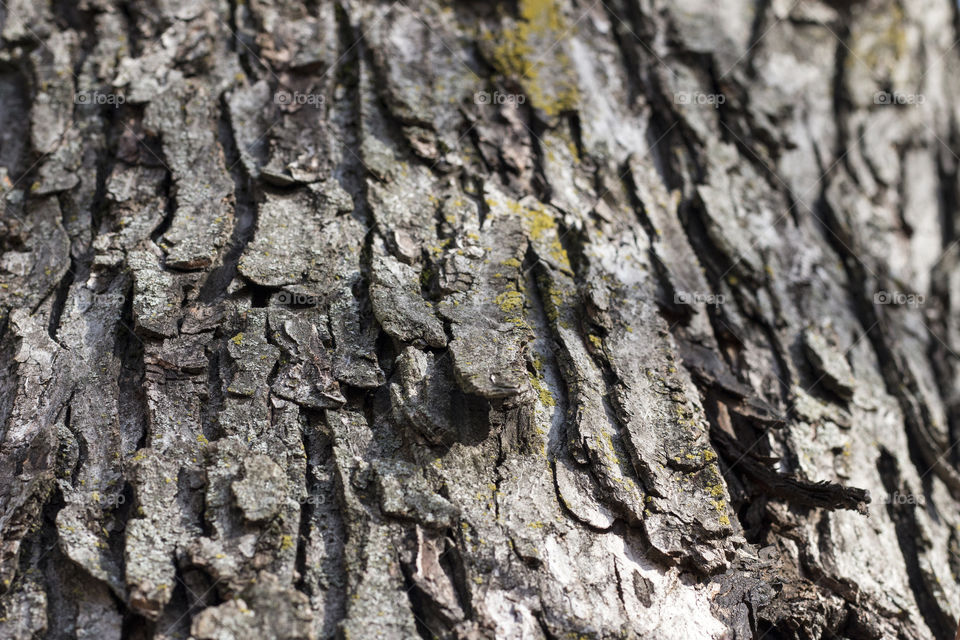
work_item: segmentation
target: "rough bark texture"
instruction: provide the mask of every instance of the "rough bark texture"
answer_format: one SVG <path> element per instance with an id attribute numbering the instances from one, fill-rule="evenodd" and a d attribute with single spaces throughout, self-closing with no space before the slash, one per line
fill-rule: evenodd
<path id="1" fill-rule="evenodd" d="M 13 639 L 574 638 L 952 638 L 960 608 L 960 323 L 957 13 L 952 0 L 682 0 L 519 0 L 512 2 L 261 0 L 3 0 L 0 19 L 0 637 Z"/>

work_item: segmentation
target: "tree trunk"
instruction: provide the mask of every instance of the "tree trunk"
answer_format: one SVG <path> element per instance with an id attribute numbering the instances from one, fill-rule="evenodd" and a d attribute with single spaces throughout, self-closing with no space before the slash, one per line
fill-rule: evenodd
<path id="1" fill-rule="evenodd" d="M 798 638 L 953 638 L 960 609 L 960 307 L 958 14 L 953 1 L 632 0 L 503 2 L 223 0 L 5 0 L 0 11 L 0 193 L 0 637 L 14 639 L 479 638 Z"/>

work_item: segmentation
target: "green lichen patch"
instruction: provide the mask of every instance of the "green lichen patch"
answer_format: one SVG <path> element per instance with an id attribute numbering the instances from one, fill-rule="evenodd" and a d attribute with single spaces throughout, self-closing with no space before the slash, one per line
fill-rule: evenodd
<path id="1" fill-rule="evenodd" d="M 526 93 L 531 105 L 551 117 L 576 108 L 580 98 L 574 72 L 563 42 L 575 32 L 575 25 L 571 25 L 564 13 L 561 4 L 552 0 L 520 0 L 518 18 L 503 18 L 500 29 L 483 32 L 482 43 L 494 67 L 504 76 L 520 84 Z"/>

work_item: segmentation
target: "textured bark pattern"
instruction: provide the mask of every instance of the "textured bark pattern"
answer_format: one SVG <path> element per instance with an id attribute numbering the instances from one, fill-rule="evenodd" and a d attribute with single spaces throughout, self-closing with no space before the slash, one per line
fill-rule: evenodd
<path id="1" fill-rule="evenodd" d="M 960 609 L 960 323 L 957 12 L 952 0 L 726 0 L 520 0 L 516 2 L 220 0 L 5 0 L 0 14 L 0 637 L 13 639 L 574 638 L 951 638 Z"/>

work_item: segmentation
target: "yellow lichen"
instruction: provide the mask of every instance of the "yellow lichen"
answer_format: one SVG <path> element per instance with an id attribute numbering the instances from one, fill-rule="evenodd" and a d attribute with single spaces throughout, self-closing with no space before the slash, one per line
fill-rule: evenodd
<path id="1" fill-rule="evenodd" d="M 522 311 L 524 300 L 523 294 L 517 291 L 506 291 L 495 297 L 495 302 L 501 310 L 510 315 L 515 315 Z"/>
<path id="2" fill-rule="evenodd" d="M 574 84 L 568 80 L 555 81 L 556 77 L 563 78 L 571 75 L 571 64 L 569 58 L 555 45 L 571 31 L 558 3 L 551 0 L 519 0 L 519 18 L 512 27 L 503 29 L 499 34 L 488 33 L 484 36 L 495 43 L 492 51 L 493 65 L 503 74 L 521 82 L 529 95 L 530 103 L 551 116 L 574 108 L 579 100 L 579 94 Z M 544 76 L 551 82 L 547 87 L 541 80 Z M 546 53 L 538 53 L 547 48 Z"/>
<path id="3" fill-rule="evenodd" d="M 537 393 L 541 404 L 546 407 L 554 407 L 556 402 L 552 394 L 540 378 L 532 374 L 530 376 L 531 385 Z"/>
<path id="4" fill-rule="evenodd" d="M 506 321 L 511 323 L 518 327 L 523 327 L 527 326 L 524 318 L 524 296 L 522 292 L 517 291 L 513 283 L 507 283 L 508 290 L 495 297 L 494 302 L 504 313 Z"/>
<path id="5" fill-rule="evenodd" d="M 518 207 L 526 217 L 529 223 L 530 234 L 532 239 L 537 240 L 541 239 L 544 234 L 551 230 L 555 230 L 556 226 L 553 216 L 549 214 L 543 206 L 538 203 L 533 208 L 522 207 Z"/>

